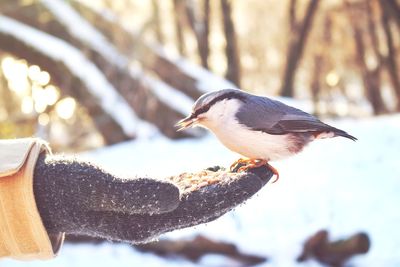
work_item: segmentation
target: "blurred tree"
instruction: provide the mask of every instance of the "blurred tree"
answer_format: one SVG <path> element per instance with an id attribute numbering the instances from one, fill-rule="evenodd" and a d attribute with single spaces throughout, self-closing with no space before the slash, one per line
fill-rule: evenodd
<path id="1" fill-rule="evenodd" d="M 185 14 L 184 9 L 184 2 L 181 0 L 173 0 L 174 12 L 174 16 L 175 30 L 178 50 L 181 56 L 186 56 L 186 50 L 183 33 L 183 26 L 185 23 L 184 21 L 185 19 L 183 15 Z"/>
<path id="2" fill-rule="evenodd" d="M 389 34 L 385 34 L 385 27 L 383 21 L 382 3 L 388 3 L 393 1 L 381 0 L 368 1 L 363 0 L 341 1 L 333 3 L 323 2 L 317 12 L 314 25 L 318 25 L 310 34 L 309 48 L 304 53 L 302 62 L 298 68 L 299 76 L 298 81 L 309 77 L 310 91 L 314 104 L 316 113 L 334 115 L 339 113 L 339 105 L 341 114 L 351 113 L 358 114 L 362 110 L 371 110 L 364 113 L 380 114 L 394 111 L 394 105 L 399 102 L 396 87 L 396 82 L 398 78 L 399 40 L 395 26 L 397 19 L 390 12 L 387 17 Z M 289 24 L 293 25 L 294 17 L 293 13 L 295 1 L 290 1 L 291 5 Z M 348 106 L 344 108 L 343 104 L 335 105 L 344 100 Z M 304 97 L 304 91 L 297 91 Z M 288 50 L 288 58 L 292 52 Z"/>
<path id="3" fill-rule="evenodd" d="M 1 5 L 4 14 L 16 19 L 64 40 L 83 51 L 88 58 L 103 72 L 105 76 L 126 100 L 140 118 L 155 124 L 166 136 L 175 137 L 187 136 L 187 133 L 177 133 L 172 125 L 186 114 L 175 108 L 179 105 L 160 97 L 156 92 L 163 90 L 163 85 L 147 74 L 147 69 L 157 74 L 159 78 L 164 79 L 167 83 L 184 91 L 194 98 L 201 96 L 198 79 L 183 71 L 175 62 L 170 60 L 157 50 L 150 47 L 143 42 L 136 40 L 132 34 L 121 27 L 117 21 L 113 21 L 106 18 L 77 2 L 73 3 L 85 18 L 94 23 L 103 34 L 111 40 L 112 44 L 119 48 L 122 54 L 126 57 L 126 61 L 134 54 L 141 62 L 146 69 L 138 72 L 132 69 L 127 65 L 120 65 L 121 62 L 110 60 L 95 47 L 88 43 L 70 26 L 71 22 L 66 21 L 67 17 L 61 18 L 40 1 L 35 1 L 21 7 L 18 2 L 10 1 L 3 1 Z M 115 129 L 115 131 L 105 137 L 107 143 L 113 143 L 128 139 L 126 136 L 118 137 L 118 127 L 100 127 L 105 135 L 107 130 Z M 24 50 L 28 55 L 21 55 L 20 51 L 11 48 L 12 44 L 3 41 L 2 48 L 19 56 L 24 56 L 34 62 L 37 56 L 29 49 Z M 59 68 L 51 68 L 52 76 L 59 76 Z M 86 102 L 82 102 L 88 104 L 94 97 L 88 97 Z M 64 90 L 67 83 L 59 86 Z M 89 114 L 100 114 L 98 111 Z M 74 91 L 80 91 L 76 87 Z M 94 107 L 90 105 L 89 110 Z M 97 122 L 104 122 L 103 119 Z"/>
<path id="4" fill-rule="evenodd" d="M 380 114 L 385 113 L 388 111 L 383 100 L 381 92 L 381 85 L 382 87 L 381 78 L 381 71 L 383 64 L 384 58 L 379 48 L 380 47 L 376 24 L 377 22 L 374 16 L 376 12 L 374 12 L 373 4 L 377 4 L 370 1 L 366 1 L 365 3 L 367 19 L 367 26 L 373 53 L 375 58 L 376 62 L 375 68 L 369 71 L 370 75 L 370 85 L 365 85 L 366 89 L 368 90 L 367 95 L 370 101 L 374 111 L 374 114 Z M 368 78 L 364 79 L 367 81 Z"/>
<path id="5" fill-rule="evenodd" d="M 133 56 L 133 60 L 140 62 L 143 69 L 149 70 L 158 76 L 163 81 L 172 87 L 181 91 L 193 99 L 198 98 L 202 93 L 200 86 L 201 82 L 198 78 L 193 76 L 182 68 L 179 63 L 167 57 L 159 48 L 148 44 L 143 39 L 128 31 L 120 24 L 116 21 L 111 20 L 107 17 L 78 2 L 74 1 L 71 3 L 81 15 L 92 24 L 95 24 L 98 30 L 114 44 L 120 52 L 129 58 Z"/>
<path id="6" fill-rule="evenodd" d="M 324 16 L 323 27 L 318 28 L 318 43 L 317 47 L 313 51 L 313 65 L 312 69 L 310 86 L 315 115 L 320 115 L 319 104 L 324 87 L 324 77 L 327 71 L 329 62 L 328 61 L 330 56 L 323 52 L 329 49 L 331 45 L 332 25 L 332 21 L 331 17 L 329 13 Z M 294 24 L 292 27 L 296 27 Z M 294 15 L 290 15 L 293 16 L 294 21 Z M 291 24 L 295 23 L 293 21 Z"/>
<path id="7" fill-rule="evenodd" d="M 230 0 L 221 0 L 221 4 L 222 16 L 223 20 L 224 32 L 226 43 L 225 51 L 227 60 L 227 68 L 225 77 L 234 83 L 240 88 L 241 73 L 240 69 L 241 67 L 239 50 L 237 42 L 237 38 L 234 24 L 232 18 L 232 5 Z"/>
<path id="8" fill-rule="evenodd" d="M 400 4 L 394 0 L 382 0 L 381 3 L 384 3 L 386 7 L 386 11 L 391 14 L 392 18 L 394 19 L 398 26 L 398 30 L 400 31 Z"/>
<path id="9" fill-rule="evenodd" d="M 59 61 L 27 44 L 22 40 L 10 35 L 4 33 L 0 31 L 0 49 L 6 51 L 26 60 L 31 63 L 39 65 L 48 70 L 55 84 L 62 88 L 65 94 L 75 97 L 82 105 L 86 107 L 89 113 L 92 117 L 95 123 L 97 128 L 103 136 L 107 144 L 113 144 L 130 139 L 123 131 L 120 125 L 103 108 L 100 103 L 98 98 L 93 96 L 81 79 L 74 74 L 65 64 Z"/>
<path id="10" fill-rule="evenodd" d="M 185 5 L 186 19 L 187 17 L 188 24 L 195 37 L 202 66 L 207 69 L 209 68 L 208 64 L 209 48 L 209 36 L 210 4 L 210 0 L 203 0 L 202 15 L 202 19 L 197 18 L 199 17 L 196 11 L 201 8 L 196 7 L 195 1 L 191 0 L 184 1 Z M 177 3 L 178 8 L 181 3 Z"/>
<path id="11" fill-rule="evenodd" d="M 372 16 L 371 3 L 366 2 L 356 3 L 351 3 L 347 1 L 345 6 L 349 9 L 348 12 L 349 19 L 352 26 L 356 52 L 356 60 L 359 67 L 365 90 L 365 94 L 372 107 L 374 114 L 381 114 L 387 112 L 381 94 L 381 82 L 380 75 L 382 63 L 382 56 L 379 50 L 378 40 L 374 21 Z M 374 64 L 368 64 L 367 61 L 372 55 L 367 56 L 367 45 L 366 38 L 369 34 L 371 41 L 370 43 L 372 47 Z"/>
<path id="12" fill-rule="evenodd" d="M 157 41 L 161 44 L 165 43 L 164 42 L 164 40 L 161 28 L 160 10 L 158 1 L 156 0 L 152 0 L 153 18 L 154 29 Z"/>
<path id="13" fill-rule="evenodd" d="M 6 14 L 34 27 L 64 40 L 85 52 L 86 56 L 104 73 L 108 80 L 118 91 L 125 99 L 139 117 L 154 124 L 166 135 L 170 137 L 177 137 L 186 136 L 187 134 L 176 133 L 173 124 L 185 115 L 176 111 L 170 106 L 161 101 L 153 92 L 150 84 L 146 84 L 142 79 L 145 74 L 144 73 L 137 76 L 133 75 L 128 64 L 128 58 L 122 58 L 111 61 L 97 49 L 89 44 L 78 34 L 74 33 L 75 29 L 71 28 L 61 22 L 58 17 L 54 15 L 47 9 L 45 5 L 41 5 L 40 2 L 34 2 L 34 4 L 14 9 L 14 12 L 7 12 Z M 115 33 L 118 27 L 115 23 L 108 23 L 111 24 L 108 30 L 112 29 Z M 46 23 L 40 23 L 40 17 L 46 14 L 47 19 Z M 125 36 L 130 33 L 124 32 Z M 96 22 L 100 24 L 101 20 Z"/>
<path id="14" fill-rule="evenodd" d="M 289 33 L 290 37 L 289 38 L 285 68 L 282 80 L 282 86 L 280 92 L 282 96 L 293 97 L 294 95 L 294 82 L 297 68 L 301 59 L 308 35 L 311 30 L 314 16 L 320 1 L 316 0 L 310 0 L 310 1 L 305 12 L 304 18 L 299 22 L 296 15 L 296 0 L 291 0 L 289 7 L 289 24 L 290 28 Z"/>
<path id="15" fill-rule="evenodd" d="M 395 17 L 397 22 L 399 19 L 398 15 L 400 15 L 399 9 L 400 10 L 399 6 L 395 1 L 385 0 L 380 0 L 381 11 L 382 15 L 382 23 L 386 39 L 387 51 L 386 66 L 388 70 L 391 82 L 394 90 L 397 96 L 397 108 L 396 106 L 397 111 L 400 111 L 400 78 L 399 69 L 397 65 L 397 55 L 392 34 L 392 30 L 390 27 L 390 20 Z M 400 28 L 399 28 L 397 32 L 398 33 L 400 32 Z M 393 17 L 388 14 L 394 14 Z"/>

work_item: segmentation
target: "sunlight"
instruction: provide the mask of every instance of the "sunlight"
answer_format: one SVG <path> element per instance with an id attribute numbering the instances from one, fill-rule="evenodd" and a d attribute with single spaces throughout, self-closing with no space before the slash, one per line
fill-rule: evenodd
<path id="1" fill-rule="evenodd" d="M 52 85 L 47 85 L 44 90 L 47 104 L 48 105 L 50 106 L 55 104 L 59 98 L 60 96 L 59 90 L 56 87 Z"/>
<path id="2" fill-rule="evenodd" d="M 23 112 L 25 114 L 30 114 L 33 110 L 33 100 L 30 96 L 26 96 L 22 99 L 21 106 L 21 112 Z"/>
<path id="3" fill-rule="evenodd" d="M 11 57 L 7 57 L 9 56 L 5 57 L 4 57 L 1 63 L 2 71 L 7 79 L 10 79 L 14 73 L 14 68 L 13 70 L 14 63 L 14 59 Z"/>
<path id="4" fill-rule="evenodd" d="M 26 61 L 24 60 L 16 60 L 15 63 L 15 70 L 20 77 L 22 77 L 26 78 L 28 73 L 28 66 Z"/>
<path id="5" fill-rule="evenodd" d="M 41 75 L 41 71 L 39 66 L 35 65 L 31 65 L 28 70 L 28 76 L 32 81 L 36 81 L 38 80 L 40 75 Z"/>
<path id="6" fill-rule="evenodd" d="M 13 77 L 13 78 L 9 80 L 8 85 L 11 91 L 15 92 L 16 93 L 21 96 L 26 95 L 29 93 L 30 85 L 26 77 L 20 76 L 16 77 Z"/>
<path id="7" fill-rule="evenodd" d="M 50 120 L 50 118 L 48 114 L 47 113 L 43 113 L 39 115 L 38 119 L 38 123 L 43 126 L 45 126 L 49 124 Z"/>
<path id="8" fill-rule="evenodd" d="M 56 111 L 58 116 L 63 119 L 67 120 L 71 118 L 74 114 L 76 107 L 76 101 L 72 98 L 70 96 L 59 101 L 56 106 Z"/>
<path id="9" fill-rule="evenodd" d="M 11 57 L 4 57 L 1 63 L 1 67 L 4 74 L 8 82 L 8 86 L 10 90 L 22 96 L 28 94 L 30 86 L 28 79 L 27 81 L 28 66 L 24 60 L 16 60 Z"/>
<path id="10" fill-rule="evenodd" d="M 337 86 L 339 82 L 339 78 L 340 79 L 337 73 L 333 70 L 331 71 L 327 74 L 326 79 L 325 79 L 327 84 L 332 87 Z"/>
<path id="11" fill-rule="evenodd" d="M 45 111 L 47 107 L 47 96 L 45 91 L 42 87 L 37 85 L 33 85 L 32 88 L 32 96 L 34 100 L 34 104 L 35 110 L 37 113 L 41 113 Z"/>
<path id="12" fill-rule="evenodd" d="M 45 111 L 47 107 L 47 103 L 45 102 L 43 98 L 38 98 L 40 99 L 36 99 L 34 104 L 35 110 L 37 113 L 41 113 Z"/>
<path id="13" fill-rule="evenodd" d="M 45 71 L 41 71 L 38 75 L 37 79 L 36 81 L 42 86 L 43 86 L 47 85 L 50 81 L 50 75 L 49 73 Z"/>

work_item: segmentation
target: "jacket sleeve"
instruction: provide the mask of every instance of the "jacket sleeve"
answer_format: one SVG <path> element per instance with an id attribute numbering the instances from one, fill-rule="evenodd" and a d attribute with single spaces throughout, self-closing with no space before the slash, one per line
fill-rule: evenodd
<path id="1" fill-rule="evenodd" d="M 23 138 L 25 139 L 0 140 L 0 258 L 5 257 L 9 257 L 20 260 L 49 259 L 55 257 L 62 244 L 64 238 L 64 234 L 60 233 L 56 235 L 49 235 L 46 230 L 43 224 L 35 202 L 33 187 L 33 175 L 35 164 L 40 153 L 52 153 L 47 144 L 39 139 L 33 138 Z"/>

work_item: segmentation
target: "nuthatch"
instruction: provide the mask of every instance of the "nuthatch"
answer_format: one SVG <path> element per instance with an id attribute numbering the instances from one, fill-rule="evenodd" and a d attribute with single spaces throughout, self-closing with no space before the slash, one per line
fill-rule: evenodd
<path id="1" fill-rule="evenodd" d="M 231 167 L 231 171 L 239 164 L 244 165 L 237 171 L 242 171 L 266 165 L 277 175 L 276 181 L 279 177 L 278 171 L 267 162 L 285 158 L 301 151 L 307 144 L 316 139 L 340 136 L 354 140 L 358 140 L 344 131 L 331 126 L 322 122 L 315 117 L 305 112 L 277 101 L 264 97 L 253 95 L 240 90 L 230 89 L 225 89 L 202 95 L 194 104 L 191 114 L 177 123 L 181 130 L 196 126 L 202 126 L 212 131 L 227 148 L 247 158 L 237 160 Z"/>

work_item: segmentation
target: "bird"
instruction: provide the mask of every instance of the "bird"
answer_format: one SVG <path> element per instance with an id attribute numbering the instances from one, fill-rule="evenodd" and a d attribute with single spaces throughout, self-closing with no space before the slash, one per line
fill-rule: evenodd
<path id="1" fill-rule="evenodd" d="M 274 183 L 279 179 L 279 172 L 268 162 L 284 159 L 302 151 L 304 147 L 314 140 L 340 136 L 354 141 L 358 139 L 342 130 L 329 125 L 321 121 L 314 116 L 299 109 L 292 107 L 281 102 L 267 97 L 252 94 L 239 89 L 224 89 L 203 94 L 196 100 L 189 115 L 175 124 L 179 131 L 198 126 L 211 130 L 224 146 L 244 157 L 237 160 L 230 167 L 231 171 L 236 170 L 240 172 L 266 165 L 276 176 Z"/>

